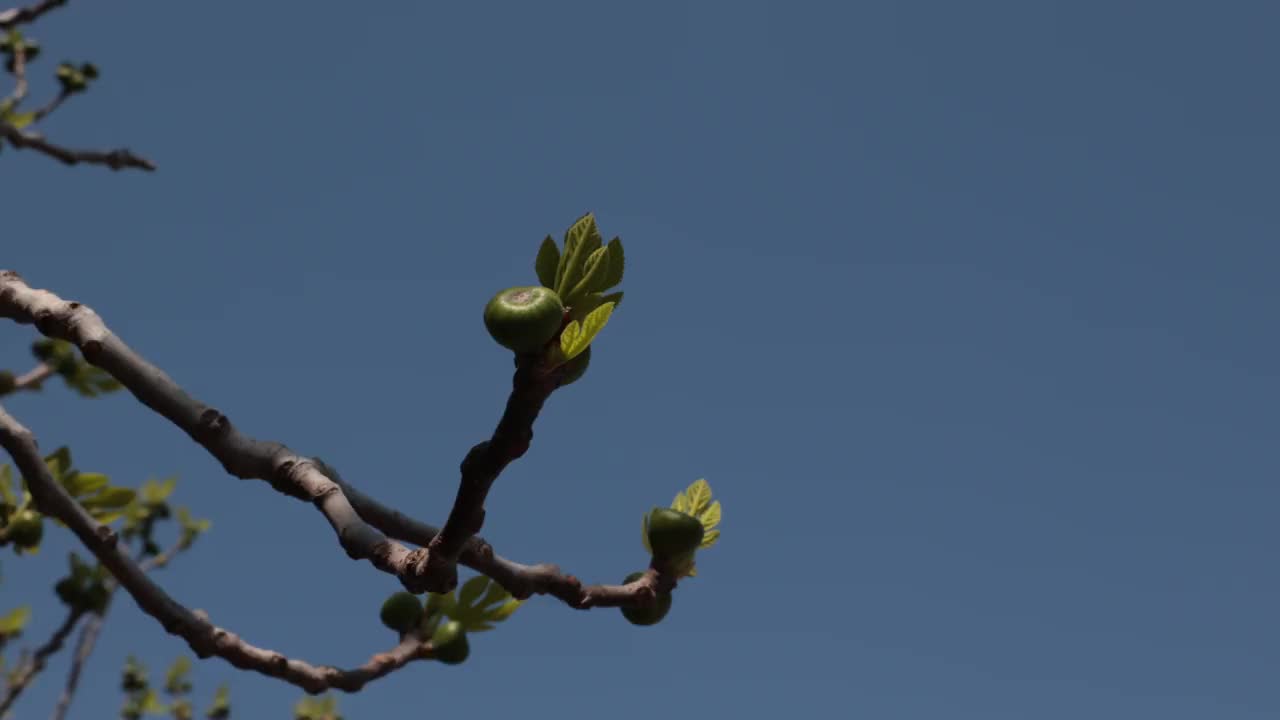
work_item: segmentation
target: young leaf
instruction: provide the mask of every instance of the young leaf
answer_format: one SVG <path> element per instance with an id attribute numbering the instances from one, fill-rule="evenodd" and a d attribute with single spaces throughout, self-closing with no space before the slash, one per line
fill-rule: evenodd
<path id="1" fill-rule="evenodd" d="M 586 261 L 583 277 L 575 284 L 567 296 L 562 298 L 566 305 L 572 306 L 589 293 L 593 291 L 594 287 L 600 283 L 602 278 L 607 274 L 609 267 L 609 249 L 604 246 L 593 251 Z"/>
<path id="2" fill-rule="evenodd" d="M 568 327 L 561 337 L 561 348 L 565 355 L 567 360 L 572 358 L 584 351 L 591 343 L 596 335 L 605 327 L 615 306 L 611 303 L 606 303 L 593 310 L 584 320 L 581 326 L 581 332 L 576 332 L 567 349 L 564 335 L 568 333 Z"/>
<path id="3" fill-rule="evenodd" d="M 122 508 L 134 500 L 136 494 L 133 489 L 121 487 L 107 487 L 96 495 L 82 499 L 80 504 L 90 509 L 107 509 Z"/>
<path id="4" fill-rule="evenodd" d="M 717 500 L 701 512 L 697 516 L 703 525 L 705 531 L 712 531 L 717 527 L 721 519 L 721 502 Z"/>
<path id="5" fill-rule="evenodd" d="M 623 277 L 625 264 L 622 243 L 619 237 L 615 237 L 608 243 L 609 257 L 609 267 L 607 272 L 593 289 L 599 293 L 616 286 L 621 283 Z"/>
<path id="6" fill-rule="evenodd" d="M 523 601 L 511 598 L 485 615 L 485 619 L 490 622 L 495 623 L 501 622 L 508 618 L 521 606 Z"/>
<path id="7" fill-rule="evenodd" d="M 688 514 L 689 502 L 684 492 L 678 492 L 672 502 L 670 507 L 674 510 Z"/>
<path id="8" fill-rule="evenodd" d="M 711 500 L 712 493 L 709 485 L 705 479 L 699 479 L 692 484 L 686 489 L 685 494 L 688 500 L 688 506 L 687 513 L 696 517 L 707 507 Z"/>
<path id="9" fill-rule="evenodd" d="M 612 303 L 615 307 L 620 304 L 624 294 L 621 290 L 620 291 L 601 296 L 600 300 L 600 304 L 608 303 Z"/>
<path id="10" fill-rule="evenodd" d="M 592 213 L 588 213 L 573 224 L 566 233 L 565 242 L 565 253 L 562 259 L 555 290 L 563 298 L 569 290 L 573 289 L 582 277 L 587 257 L 603 244 Z"/>
<path id="11" fill-rule="evenodd" d="M 187 678 L 192 666 L 191 660 L 185 656 L 179 656 L 167 670 L 164 688 L 169 695 L 179 695 L 191 692 L 192 684 Z"/>
<path id="12" fill-rule="evenodd" d="M 77 497 L 98 491 L 108 485 L 110 479 L 105 474 L 97 473 L 85 473 L 80 472 L 67 475 L 62 483 L 70 494 Z"/>
<path id="13" fill-rule="evenodd" d="M 547 235 L 540 247 L 535 260 L 535 270 L 540 283 L 544 286 L 554 289 L 557 271 L 560 263 L 560 252 L 552 236 Z"/>
<path id="14" fill-rule="evenodd" d="M 0 617 L 0 637 L 16 634 L 22 630 L 30 619 L 31 611 L 30 606 L 23 606 L 19 607 Z"/>
<path id="15" fill-rule="evenodd" d="M 569 353 L 574 347 L 580 337 L 582 329 L 582 325 L 577 320 L 573 320 L 565 327 L 560 336 L 560 349 L 566 361 L 573 356 Z"/>
<path id="16" fill-rule="evenodd" d="M 488 583 L 488 578 L 484 576 L 476 576 L 464 583 L 458 593 L 458 606 L 470 606 L 474 605 L 476 600 L 479 599 L 484 592 Z"/>
<path id="17" fill-rule="evenodd" d="M 715 544 L 721 534 L 719 529 L 706 531 L 700 546 L 702 548 L 708 548 Z"/>
<path id="18" fill-rule="evenodd" d="M 0 465 L 0 502 L 13 507 L 17 507 L 17 500 L 13 492 L 11 484 L 12 480 L 12 472 L 10 467 L 7 465 Z"/>

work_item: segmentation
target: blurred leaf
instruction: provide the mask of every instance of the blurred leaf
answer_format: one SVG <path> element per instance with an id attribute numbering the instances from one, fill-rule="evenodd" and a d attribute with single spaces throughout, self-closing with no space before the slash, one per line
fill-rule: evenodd
<path id="1" fill-rule="evenodd" d="M 105 474 L 97 473 L 74 473 L 67 476 L 63 484 L 69 493 L 76 497 L 100 490 L 109 484 L 109 478 Z"/>
<path id="2" fill-rule="evenodd" d="M 470 579 L 462 585 L 458 592 L 458 606 L 470 606 L 474 605 L 476 600 L 479 599 L 484 592 L 489 581 L 488 577 L 482 576 L 477 576 Z"/>
<path id="3" fill-rule="evenodd" d="M 14 635 L 22 631 L 30 619 L 31 613 L 30 606 L 23 605 L 17 608 L 4 615 L 0 616 L 0 636 Z"/>
<path id="4" fill-rule="evenodd" d="M 689 504 L 688 500 L 684 492 L 682 491 L 677 493 L 671 504 L 671 508 L 679 512 L 686 513 L 688 512 Z"/>
<path id="5" fill-rule="evenodd" d="M 154 714 L 158 715 L 167 713 L 168 707 L 160 701 L 159 696 L 155 689 L 148 689 L 140 704 L 142 712 L 146 714 Z"/>
<path id="6" fill-rule="evenodd" d="M 707 532 L 715 529 L 721 521 L 721 508 L 720 501 L 717 500 L 701 512 L 698 517 Z"/>
<path id="7" fill-rule="evenodd" d="M 5 113 L 3 120 L 15 129 L 21 129 L 35 120 L 36 115 L 34 111 L 23 113 Z"/>
<path id="8" fill-rule="evenodd" d="M 708 548 L 715 544 L 720 535 L 720 529 L 707 531 L 704 535 L 703 541 L 700 546 L 702 548 Z"/>
<path id="9" fill-rule="evenodd" d="M 18 503 L 12 488 L 12 472 L 10 466 L 6 464 L 0 466 L 0 501 L 9 506 L 16 507 Z"/>
<path id="10" fill-rule="evenodd" d="M 165 690 L 169 695 L 181 695 L 191 691 L 192 685 L 188 678 L 192 665 L 191 660 L 185 656 L 179 656 L 166 671 Z"/>
<path id="11" fill-rule="evenodd" d="M 216 690 L 211 706 L 206 712 L 206 717 L 210 720 L 226 720 L 230 715 L 230 697 L 228 685 L 223 684 Z"/>
<path id="12" fill-rule="evenodd" d="M 524 602 L 515 598 L 511 598 L 499 606 L 491 610 L 485 615 L 485 619 L 496 624 L 509 618 Z"/>
<path id="13" fill-rule="evenodd" d="M 548 235 L 541 244 L 535 262 L 535 270 L 540 283 L 546 287 L 554 289 L 557 270 L 560 262 L 560 253 L 556 243 L 552 236 Z"/>
<path id="14" fill-rule="evenodd" d="M 176 487 L 177 477 L 170 477 L 160 481 L 149 479 L 142 484 L 141 491 L 141 497 L 144 502 L 155 504 L 165 501 L 172 493 Z"/>
<path id="15" fill-rule="evenodd" d="M 123 508 L 135 499 L 136 494 L 133 489 L 122 487 L 108 487 L 95 495 L 81 499 L 81 504 L 90 509 L 110 509 Z"/>

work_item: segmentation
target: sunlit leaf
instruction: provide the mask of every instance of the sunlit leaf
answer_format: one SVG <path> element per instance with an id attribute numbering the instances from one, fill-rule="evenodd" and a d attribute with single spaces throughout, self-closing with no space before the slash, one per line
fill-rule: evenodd
<path id="1" fill-rule="evenodd" d="M 685 493 L 687 500 L 687 508 L 685 512 L 691 515 L 698 516 L 711 501 L 712 493 L 709 485 L 705 479 L 698 479 L 686 489 Z"/>

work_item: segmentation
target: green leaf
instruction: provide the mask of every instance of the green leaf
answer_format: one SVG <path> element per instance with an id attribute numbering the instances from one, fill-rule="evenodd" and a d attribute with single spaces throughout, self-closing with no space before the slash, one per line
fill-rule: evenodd
<path id="1" fill-rule="evenodd" d="M 577 285 L 582 276 L 587 257 L 603 244 L 602 239 L 597 227 L 593 213 L 588 213 L 576 221 L 565 233 L 565 251 L 562 255 L 555 290 L 563 299 L 566 293 Z"/>
<path id="2" fill-rule="evenodd" d="M 567 345 L 565 337 L 569 331 L 568 327 L 561 336 L 561 349 L 568 361 L 585 350 L 607 323 L 615 306 L 611 303 L 605 303 L 594 310 L 583 320 L 580 331 L 575 331 Z M 575 323 L 571 322 L 570 327 Z"/>
<path id="3" fill-rule="evenodd" d="M 458 592 L 458 605 L 466 607 L 474 605 L 476 600 L 479 599 L 484 592 L 489 581 L 487 577 L 483 576 L 477 576 L 470 579 L 462 585 Z"/>
<path id="4" fill-rule="evenodd" d="M 164 714 L 168 710 L 167 706 L 160 701 L 158 694 L 155 689 L 149 689 L 141 702 L 141 711 L 147 714 Z"/>
<path id="5" fill-rule="evenodd" d="M 500 602 L 509 597 L 509 593 L 501 585 L 496 582 L 490 582 L 486 594 L 477 605 L 479 607 L 488 607 Z"/>
<path id="6" fill-rule="evenodd" d="M 70 494 L 77 497 L 97 491 L 109 485 L 109 478 L 105 474 L 97 473 L 74 473 L 67 475 L 62 484 Z"/>
<path id="7" fill-rule="evenodd" d="M 190 692 L 192 685 L 187 679 L 192 667 L 192 661 L 185 656 L 179 656 L 166 671 L 165 690 L 169 695 L 178 695 Z"/>
<path id="8" fill-rule="evenodd" d="M 4 117 L 5 122 L 14 128 L 19 130 L 28 125 L 35 120 L 36 115 L 34 111 L 23 113 L 6 113 Z"/>
<path id="9" fill-rule="evenodd" d="M 720 530 L 716 529 L 705 532 L 700 548 L 708 548 L 715 544 L 720 535 Z"/>
<path id="10" fill-rule="evenodd" d="M 583 277 L 574 285 L 572 290 L 562 300 L 567 306 L 572 306 L 594 290 L 595 286 L 599 285 L 603 278 L 609 271 L 608 247 L 602 247 L 593 251 L 586 261 Z"/>
<path id="11" fill-rule="evenodd" d="M 176 487 L 177 477 L 170 477 L 162 481 L 148 480 L 143 483 L 141 490 L 141 496 L 144 502 L 151 503 L 160 503 L 167 499 L 172 493 Z"/>
<path id="12" fill-rule="evenodd" d="M 710 487 L 705 479 L 699 479 L 692 484 L 686 489 L 685 494 L 688 501 L 688 507 L 685 512 L 696 517 L 707 507 L 711 500 L 712 495 Z"/>
<path id="13" fill-rule="evenodd" d="M 524 602 L 514 598 L 509 598 L 506 602 L 485 614 L 485 619 L 490 622 L 495 623 L 502 622 L 511 616 Z"/>
<path id="14" fill-rule="evenodd" d="M 560 347 L 566 361 L 572 357 L 569 353 L 577 342 L 582 332 L 582 325 L 578 320 L 573 320 L 565 327 L 560 336 Z"/>
<path id="15" fill-rule="evenodd" d="M 9 465 L 0 465 L 0 501 L 7 505 L 14 507 L 18 504 L 11 485 L 12 479 L 12 471 Z"/>
<path id="16" fill-rule="evenodd" d="M 442 594 L 431 593 L 427 595 L 426 612 L 429 614 L 433 612 L 451 616 L 457 604 L 453 590 L 449 592 Z"/>
<path id="17" fill-rule="evenodd" d="M 136 494 L 133 489 L 121 487 L 108 487 L 96 495 L 82 499 L 80 504 L 90 509 L 108 509 L 123 508 L 135 499 Z"/>
<path id="18" fill-rule="evenodd" d="M 560 263 L 560 252 L 555 241 L 552 236 L 547 235 L 540 247 L 535 260 L 535 270 L 540 283 L 544 286 L 554 289 L 557 271 Z"/>
<path id="19" fill-rule="evenodd" d="M 625 262 L 622 243 L 619 237 L 615 237 L 608 244 L 609 265 L 608 272 L 603 276 L 598 284 L 592 289 L 598 292 L 602 292 L 620 284 L 623 278 Z"/>
<path id="20" fill-rule="evenodd" d="M 687 514 L 689 505 L 688 500 L 684 492 L 678 492 L 671 504 L 670 507 L 675 510 Z"/>
<path id="21" fill-rule="evenodd" d="M 0 636 L 14 635 L 22 631 L 30 619 L 31 613 L 30 606 L 23 605 L 17 608 L 4 615 L 0 616 Z"/>
<path id="22" fill-rule="evenodd" d="M 601 304 L 608 303 L 612 303 L 615 307 L 620 304 L 624 294 L 621 290 L 617 292 L 601 296 Z"/>
<path id="23" fill-rule="evenodd" d="M 705 531 L 713 531 L 721 521 L 721 506 L 720 501 L 715 501 L 697 516 L 703 525 Z"/>
<path id="24" fill-rule="evenodd" d="M 54 478 L 59 478 L 72 467 L 72 461 L 69 447 L 63 446 L 44 458 L 47 467 Z"/>

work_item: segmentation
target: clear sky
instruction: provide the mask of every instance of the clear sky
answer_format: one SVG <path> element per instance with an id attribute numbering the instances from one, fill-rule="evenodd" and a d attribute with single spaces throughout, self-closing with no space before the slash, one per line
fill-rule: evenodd
<path id="1" fill-rule="evenodd" d="M 459 669 L 421 663 L 340 700 L 347 717 L 775 718 L 785 713 L 885 720 L 1272 719 L 1280 715 L 1279 529 L 1280 351 L 1275 322 L 1280 305 L 1280 112 L 1276 2 L 673 2 L 74 2 L 32 28 L 44 45 L 32 93 L 43 100 L 59 58 L 97 61 L 103 77 L 43 125 L 51 139 L 94 148 L 125 144 L 159 163 L 158 174 L 65 167 L 29 152 L 0 154 L 0 265 L 97 310 L 124 340 L 251 433 L 327 459 L 369 494 L 432 522 L 445 518 L 464 451 L 493 429 L 509 386 L 512 359 L 486 337 L 480 310 L 497 289 L 532 282 L 536 245 L 589 209 L 627 245 L 626 299 L 598 341 L 588 376 L 554 396 L 538 423 L 533 449 L 498 480 L 484 533 L 501 553 L 526 562 L 555 562 L 590 582 L 615 581 L 644 565 L 640 515 L 701 476 L 724 502 L 723 534 L 660 626 L 636 629 L 611 610 L 583 613 L 537 597 L 500 630 L 473 638 L 473 659 Z M 213 531 L 161 578 L 172 594 L 255 643 L 320 663 L 355 665 L 393 642 L 375 616 L 395 580 L 344 556 L 320 514 L 256 481 L 236 481 L 182 433 L 125 394 L 88 402 L 60 388 L 5 403 L 50 448 L 70 442 L 79 465 L 127 483 L 177 473 L 177 499 L 214 521 Z M 71 717 L 107 718 L 119 704 L 118 669 L 129 651 L 159 669 L 187 648 L 121 597 Z M 227 680 L 239 718 L 285 717 L 300 691 L 210 659 L 196 673 L 198 705 Z M 42 562 L 4 558 L 0 605 L 48 601 L 72 538 L 51 531 Z M 21 720 L 45 716 L 66 672 L 61 656 L 16 711 Z M 0 367 L 27 368 L 32 329 L 4 327 Z M 40 606 L 29 639 L 45 638 L 62 611 Z"/>

